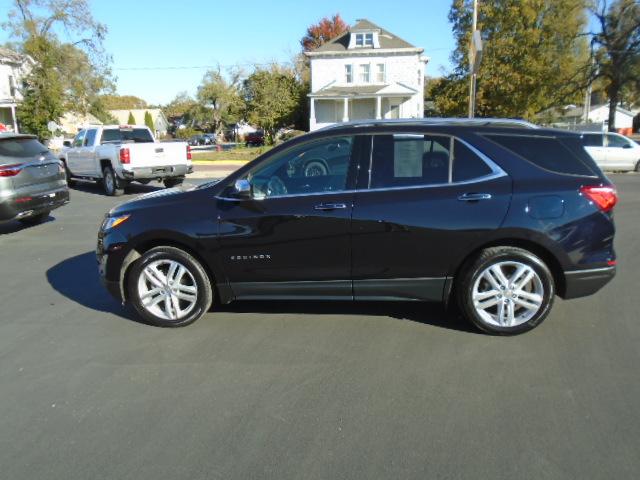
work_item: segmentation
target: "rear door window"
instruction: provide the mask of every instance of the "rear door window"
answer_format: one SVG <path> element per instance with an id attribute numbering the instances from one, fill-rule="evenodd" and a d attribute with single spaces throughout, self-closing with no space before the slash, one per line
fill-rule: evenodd
<path id="1" fill-rule="evenodd" d="M 468 181 L 486 176 L 493 173 L 492 169 L 475 153 L 471 149 L 457 139 L 454 144 L 453 157 L 452 177 L 453 182 L 457 182 Z"/>
<path id="2" fill-rule="evenodd" d="M 603 140 L 603 134 L 584 134 L 582 137 L 584 147 L 601 147 L 604 145 Z"/>
<path id="3" fill-rule="evenodd" d="M 589 176 L 598 174 L 593 171 L 575 153 L 556 137 L 544 136 L 534 136 L 499 134 L 487 134 L 485 137 L 515 153 L 519 156 L 541 168 L 550 171 L 562 174 Z"/>
<path id="4" fill-rule="evenodd" d="M 447 136 L 412 134 L 396 134 L 394 135 L 374 135 L 373 140 L 373 150 L 371 160 L 371 174 L 369 188 L 389 188 L 407 186 L 445 184 L 449 182 L 449 173 L 451 138 Z"/>
<path id="5" fill-rule="evenodd" d="M 22 158 L 28 158 L 47 153 L 48 149 L 37 140 L 29 138 L 9 138 L 7 139 L 0 140 L 0 156 Z"/>

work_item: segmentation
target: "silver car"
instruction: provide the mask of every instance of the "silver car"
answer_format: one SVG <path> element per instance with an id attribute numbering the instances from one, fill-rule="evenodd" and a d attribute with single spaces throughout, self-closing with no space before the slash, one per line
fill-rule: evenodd
<path id="1" fill-rule="evenodd" d="M 43 145 L 39 142 L 35 136 L 9 133 L 0 133 L 0 223 L 13 220 L 18 220 L 26 224 L 36 224 L 45 220 L 51 211 L 63 205 L 69 201 L 69 193 L 63 164 Z"/>

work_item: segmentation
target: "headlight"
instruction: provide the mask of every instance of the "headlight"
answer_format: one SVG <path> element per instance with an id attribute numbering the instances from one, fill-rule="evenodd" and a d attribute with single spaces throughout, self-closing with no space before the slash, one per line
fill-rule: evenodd
<path id="1" fill-rule="evenodd" d="M 106 231 L 117 227 L 123 223 L 130 218 L 130 214 L 125 214 L 127 215 L 123 215 L 112 217 L 106 218 L 103 224 L 102 229 Z"/>

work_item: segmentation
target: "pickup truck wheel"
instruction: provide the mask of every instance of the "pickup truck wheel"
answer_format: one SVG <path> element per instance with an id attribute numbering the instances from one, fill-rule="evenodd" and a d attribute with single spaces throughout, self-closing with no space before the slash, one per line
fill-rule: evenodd
<path id="1" fill-rule="evenodd" d="M 102 182 L 105 193 L 109 196 L 118 196 L 124 194 L 124 186 L 120 182 L 116 175 L 111 166 L 105 166 L 103 170 L 103 178 Z"/>
<path id="2" fill-rule="evenodd" d="M 71 172 L 68 167 L 66 161 L 62 160 L 61 160 L 64 166 L 65 171 L 65 175 L 67 183 L 68 186 L 72 186 L 76 183 L 72 176 Z"/>
<path id="3" fill-rule="evenodd" d="M 640 173 L 640 160 L 638 160 L 638 162 L 636 164 L 635 168 L 635 172 Z"/>
<path id="4" fill-rule="evenodd" d="M 172 188 L 178 186 L 182 184 L 184 180 L 184 178 L 169 178 L 164 180 L 164 184 L 166 188 Z"/>

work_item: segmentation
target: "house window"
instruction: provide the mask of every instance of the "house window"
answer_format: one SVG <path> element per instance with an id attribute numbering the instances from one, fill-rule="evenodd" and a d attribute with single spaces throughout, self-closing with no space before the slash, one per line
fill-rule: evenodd
<path id="1" fill-rule="evenodd" d="M 360 83 L 369 83 L 370 81 L 370 65 L 368 64 L 361 64 L 360 66 L 359 75 L 359 79 Z"/>
<path id="2" fill-rule="evenodd" d="M 356 40 L 355 45 L 358 47 L 373 47 L 373 33 L 359 33 L 357 34 L 356 35 Z"/>
<path id="3" fill-rule="evenodd" d="M 384 83 L 385 81 L 385 64 L 377 64 L 376 67 L 376 83 Z"/>
<path id="4" fill-rule="evenodd" d="M 345 82 L 347 83 L 351 83 L 353 82 L 353 78 L 352 65 L 348 64 L 346 65 L 345 66 Z"/>
<path id="5" fill-rule="evenodd" d="M 365 36 L 365 46 L 373 46 L 373 33 L 366 33 Z"/>

